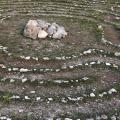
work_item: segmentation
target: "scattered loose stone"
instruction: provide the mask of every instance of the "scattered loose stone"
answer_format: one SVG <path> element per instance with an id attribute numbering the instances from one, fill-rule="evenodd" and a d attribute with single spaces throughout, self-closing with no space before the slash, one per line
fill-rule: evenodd
<path id="1" fill-rule="evenodd" d="M 30 38 L 35 39 L 40 38 L 42 39 L 48 37 L 46 36 L 51 37 L 55 39 L 59 39 L 64 38 L 67 34 L 67 32 L 66 32 L 64 27 L 62 26 L 60 26 L 56 23 L 52 23 L 52 24 L 45 22 L 47 21 L 39 20 L 29 20 L 24 29 L 23 35 Z"/>
<path id="2" fill-rule="evenodd" d="M 13 72 L 14 71 L 18 70 L 18 68 L 13 68 Z"/>
<path id="3" fill-rule="evenodd" d="M 108 91 L 109 94 L 116 93 L 117 91 L 117 90 L 113 88 Z"/>
<path id="4" fill-rule="evenodd" d="M 93 65 L 97 63 L 93 61 L 94 62 L 90 62 L 90 65 Z"/>
<path id="5" fill-rule="evenodd" d="M 49 101 L 52 101 L 54 99 L 52 98 L 48 98 Z"/>
<path id="6" fill-rule="evenodd" d="M 101 118 L 105 120 L 108 119 L 107 115 L 101 115 Z"/>
<path id="7" fill-rule="evenodd" d="M 1 79 L 1 81 L 5 82 L 6 78 L 2 78 L 4 79 Z"/>
<path id="8" fill-rule="evenodd" d="M 66 98 L 62 98 L 61 102 L 66 103 L 68 102 L 64 99 Z"/>
<path id="9" fill-rule="evenodd" d="M 71 66 L 68 67 L 71 69 L 73 69 L 75 67 L 71 65 Z"/>
<path id="10" fill-rule="evenodd" d="M 99 94 L 99 97 L 103 97 L 103 94 Z"/>
<path id="11" fill-rule="evenodd" d="M 111 118 L 111 120 L 117 120 L 115 115 L 114 114 Z"/>
<path id="12" fill-rule="evenodd" d="M 20 114 L 21 113 L 23 112 L 23 109 L 20 109 L 18 110 Z"/>
<path id="13" fill-rule="evenodd" d="M 10 98 L 15 99 L 20 99 L 20 96 L 16 95 L 14 95 Z"/>
<path id="14" fill-rule="evenodd" d="M 24 58 L 27 60 L 30 60 L 30 56 L 28 56 Z"/>
<path id="15" fill-rule="evenodd" d="M 12 83 L 16 81 L 14 79 L 10 79 L 11 84 Z"/>
<path id="16" fill-rule="evenodd" d="M 102 25 L 98 25 L 98 30 L 102 32 L 103 30 L 103 26 Z"/>
<path id="17" fill-rule="evenodd" d="M 69 118 L 65 118 L 65 120 L 74 120 L 70 118 Z"/>
<path id="18" fill-rule="evenodd" d="M 43 60 L 49 60 L 51 58 L 47 57 L 43 57 Z"/>
<path id="19" fill-rule="evenodd" d="M 56 80 L 53 82 L 58 83 L 62 83 L 62 80 Z"/>
<path id="20" fill-rule="evenodd" d="M 10 68 L 8 68 L 9 73 L 11 71 L 13 70 Z"/>
<path id="21" fill-rule="evenodd" d="M 114 68 L 118 68 L 118 66 L 114 64 L 113 65 Z"/>
<path id="22" fill-rule="evenodd" d="M 34 91 L 30 91 L 30 93 L 34 94 L 36 92 Z"/>
<path id="23" fill-rule="evenodd" d="M 22 80 L 22 84 L 23 83 L 27 81 L 27 78 L 23 78 Z"/>
<path id="24" fill-rule="evenodd" d="M 88 80 L 90 78 L 86 77 L 81 78 L 84 80 Z"/>
<path id="25" fill-rule="evenodd" d="M 94 120 L 94 118 L 88 118 L 85 120 Z"/>
<path id="26" fill-rule="evenodd" d="M 13 120 L 11 118 L 7 118 L 6 116 L 2 116 L 1 115 L 0 120 Z"/>
<path id="27" fill-rule="evenodd" d="M 107 67 L 108 66 L 112 65 L 110 63 L 106 63 Z"/>
<path id="28" fill-rule="evenodd" d="M 42 97 L 36 97 L 36 101 L 39 101 L 41 98 Z"/>
<path id="29" fill-rule="evenodd" d="M 31 58 L 37 61 L 39 60 L 38 57 L 33 57 Z"/>
<path id="30" fill-rule="evenodd" d="M 93 51 L 90 49 L 88 50 L 83 52 L 83 54 L 89 54 Z"/>
<path id="31" fill-rule="evenodd" d="M 120 56 L 120 52 L 115 52 L 115 56 Z"/>
<path id="32" fill-rule="evenodd" d="M 26 101 L 27 100 L 29 100 L 31 99 L 27 96 L 25 96 Z"/>
<path id="33" fill-rule="evenodd" d="M 61 69 L 56 69 L 56 72 L 59 72 L 60 70 Z"/>
<path id="34" fill-rule="evenodd" d="M 69 100 L 73 101 L 77 101 L 79 99 L 75 98 L 68 97 Z"/>
<path id="35" fill-rule="evenodd" d="M 87 66 L 90 64 L 86 63 L 84 64 Z"/>
<path id="36" fill-rule="evenodd" d="M 1 116 L 0 119 L 2 120 L 6 120 L 8 118 L 5 116 Z"/>
<path id="37" fill-rule="evenodd" d="M 95 97 L 95 94 L 94 93 L 90 93 L 90 97 Z"/>
<path id="38" fill-rule="evenodd" d="M 28 72 L 30 70 L 23 68 L 22 69 L 21 67 L 20 72 Z"/>

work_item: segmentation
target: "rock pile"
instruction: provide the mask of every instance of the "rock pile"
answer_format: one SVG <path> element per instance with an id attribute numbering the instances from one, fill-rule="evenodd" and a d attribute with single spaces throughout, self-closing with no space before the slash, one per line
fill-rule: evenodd
<path id="1" fill-rule="evenodd" d="M 24 36 L 34 39 L 41 38 L 51 37 L 55 39 L 59 39 L 64 38 L 67 34 L 67 32 L 66 32 L 64 27 L 62 26 L 57 25 L 59 24 L 53 23 L 51 24 L 45 21 L 41 20 L 29 20 L 26 25 L 24 29 L 24 33 L 23 31 Z"/>

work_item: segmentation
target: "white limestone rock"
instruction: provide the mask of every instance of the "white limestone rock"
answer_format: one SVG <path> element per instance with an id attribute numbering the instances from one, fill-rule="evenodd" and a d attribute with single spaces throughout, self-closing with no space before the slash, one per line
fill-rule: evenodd
<path id="1" fill-rule="evenodd" d="M 24 36 L 34 39 L 36 39 L 40 28 L 36 26 L 38 26 L 38 24 L 36 20 L 29 20 L 25 27 L 24 32 L 23 31 Z"/>
<path id="2" fill-rule="evenodd" d="M 38 34 L 38 38 L 42 38 L 42 39 L 47 37 L 48 35 L 48 33 L 44 30 L 39 30 Z"/>
<path id="3" fill-rule="evenodd" d="M 120 52 L 115 52 L 115 56 L 120 56 Z"/>
<path id="4" fill-rule="evenodd" d="M 95 97 L 95 94 L 94 93 L 90 93 L 90 97 Z"/>

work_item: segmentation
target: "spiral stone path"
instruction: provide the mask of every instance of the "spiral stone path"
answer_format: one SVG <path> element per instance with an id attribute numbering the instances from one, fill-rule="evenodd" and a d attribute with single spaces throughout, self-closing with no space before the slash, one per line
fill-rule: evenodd
<path id="1" fill-rule="evenodd" d="M 118 0 L 1 0 L 0 3 L 0 120 L 120 120 L 120 1 Z M 56 40 L 50 38 L 33 40 L 25 37 L 22 34 L 24 26 L 29 19 L 41 19 L 50 22 L 55 22 L 64 26 L 68 34 L 64 39 Z"/>

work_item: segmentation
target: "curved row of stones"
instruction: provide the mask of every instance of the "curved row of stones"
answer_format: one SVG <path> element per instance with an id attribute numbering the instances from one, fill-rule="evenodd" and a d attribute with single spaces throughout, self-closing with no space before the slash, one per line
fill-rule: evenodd
<path id="1" fill-rule="evenodd" d="M 49 68 L 38 68 L 30 69 L 24 68 L 8 67 L 2 64 L 0 64 L 0 66 L 1 68 L 6 70 L 10 72 L 14 71 L 15 72 L 25 73 L 26 72 L 37 72 L 41 73 L 52 72 L 59 72 L 66 69 L 70 69 L 71 71 L 71 69 L 80 68 L 85 66 L 89 66 L 92 67 L 93 65 L 93 67 L 97 65 L 102 65 L 108 68 L 112 68 L 118 71 L 120 70 L 120 66 L 119 65 L 107 62 L 95 61 L 89 61 L 91 62 L 87 61 L 89 62 L 82 63 L 71 65 L 61 66 L 63 67 L 55 69 Z"/>
<path id="2" fill-rule="evenodd" d="M 7 102 L 12 102 L 12 100 L 25 101 L 33 102 L 32 101 L 36 102 L 34 101 L 39 102 L 45 102 L 49 103 L 52 102 L 71 103 L 69 104 L 76 103 L 77 103 L 90 99 L 88 100 L 93 99 L 95 100 L 96 98 L 100 100 L 101 98 L 112 97 L 114 94 L 114 96 L 119 94 L 120 90 L 118 85 L 118 89 L 116 86 L 116 88 L 112 88 L 107 91 L 103 91 L 99 93 L 100 92 L 95 93 L 95 91 L 88 93 L 90 94 L 86 94 L 78 95 L 80 94 L 75 95 L 71 95 L 65 96 L 66 95 L 56 96 L 49 96 L 49 94 L 46 98 L 46 96 L 40 96 L 35 93 L 37 92 L 33 90 L 32 92 L 31 90 L 29 96 L 28 94 L 24 95 L 19 95 L 11 93 L 5 92 L 1 92 L 2 95 L 0 95 L 0 100 Z"/>
<path id="3" fill-rule="evenodd" d="M 97 115 L 95 118 L 90 117 L 92 118 L 86 118 L 86 120 L 101 120 L 102 119 L 107 120 L 108 119 L 115 120 L 119 119 L 120 115 L 116 112 L 115 116 L 114 114 L 108 117 L 106 114 Z M 74 118 L 70 117 L 57 117 L 55 118 L 48 118 L 46 119 L 52 120 L 56 119 L 57 120 L 62 120 L 64 118 L 64 120 L 74 120 Z M 0 119 L 3 120 L 12 120 L 12 118 L 5 116 L 0 116 Z M 23 110 L 21 109 L 20 108 L 19 113 L 23 113 Z M 81 120 L 81 118 L 77 117 L 76 120 Z"/>
<path id="4" fill-rule="evenodd" d="M 76 6 L 76 1 L 72 3 L 74 4 L 67 3 L 61 4 L 58 4 L 58 6 L 56 1 L 53 5 L 50 4 L 49 6 L 49 1 L 47 5 L 49 8 L 48 10 L 46 8 L 47 12 L 49 10 L 49 14 L 48 12 L 49 15 L 52 11 L 53 13 L 57 12 L 55 11 L 60 12 L 60 10 L 61 10 L 61 17 L 62 15 L 67 16 L 68 14 L 66 15 L 63 14 L 67 13 L 63 11 L 68 11 L 69 14 L 71 13 L 75 13 L 71 16 L 75 17 L 73 16 L 75 16 L 74 14 L 77 13 L 79 14 L 77 15 L 81 14 L 77 11 L 84 9 L 83 10 L 85 9 L 86 11 L 90 9 L 86 9 L 89 8 L 93 7 L 92 6 L 92 4 L 96 4 L 97 3 L 96 1 L 92 2 L 93 1 L 86 3 L 88 2 L 84 2 L 84 3 L 85 4 L 81 5 L 82 4 L 78 5 L 79 2 L 78 1 Z M 22 8 L 17 7 L 16 9 L 18 8 L 18 11 L 21 11 L 21 13 L 26 13 L 27 11 L 30 15 L 31 14 L 31 10 L 34 12 L 34 16 L 36 12 L 37 13 L 40 13 L 41 10 L 41 14 L 45 12 L 43 11 L 45 10 L 41 9 L 43 7 L 36 7 L 36 4 L 34 8 L 32 7 L 31 9 L 31 4 L 28 8 L 29 9 L 25 8 L 24 7 L 24 3 L 23 6 L 20 7 Z M 118 6 L 116 5 L 117 6 L 112 7 L 111 8 L 109 11 L 107 11 L 107 15 L 109 12 L 109 14 L 113 14 L 116 15 L 115 11 L 114 13 L 114 7 L 116 8 L 117 7 L 118 7 L 119 10 L 119 4 Z M 97 9 L 97 11 L 100 11 L 101 13 L 105 13 L 106 11 L 104 10 Z M 102 3 L 103 5 L 107 2 L 104 1 L 100 2 L 102 1 L 99 2 Z M 72 6 L 70 12 L 69 11 L 70 4 Z M 57 6 L 56 9 L 53 9 L 53 7 L 54 7 Z M 4 5 L 5 5 L 4 1 L 3 3 L 0 3 Z M 61 8 L 62 5 L 62 8 L 64 7 L 64 9 L 63 9 L 59 9 Z M 41 4 L 44 2 L 40 2 Z M 117 1 L 116 4 L 118 4 Z M 79 5 L 80 9 L 78 7 Z M 90 14 L 93 15 L 95 14 Z M 119 14 L 118 15 L 119 17 Z"/>
<path id="5" fill-rule="evenodd" d="M 77 79 L 67 79 L 69 80 L 65 79 L 58 79 L 44 80 L 40 80 L 40 81 L 36 79 L 37 80 L 30 80 L 25 77 L 22 78 L 18 80 L 19 79 L 8 78 L 2 77 L 0 78 L 0 82 L 4 82 L 17 83 L 18 82 L 19 84 L 19 82 L 23 83 L 30 82 L 31 83 L 36 82 L 38 86 L 39 85 L 42 85 L 50 82 L 51 83 L 58 84 L 59 85 L 63 84 L 74 85 L 75 83 L 88 82 L 88 81 L 92 82 L 94 78 L 91 76 L 92 77 L 88 76 L 90 77 L 84 76 L 86 77 L 82 77 Z"/>
<path id="6" fill-rule="evenodd" d="M 111 56 L 119 58 L 120 56 L 120 52 L 114 52 L 116 53 L 108 52 L 107 52 L 101 49 L 102 50 L 94 48 L 93 49 L 91 48 L 89 49 L 88 49 L 84 51 L 79 53 L 79 55 L 64 56 L 60 57 L 61 56 L 58 56 L 54 58 L 46 57 L 48 56 L 41 58 L 43 59 L 39 59 L 38 57 L 24 56 L 18 56 L 18 58 L 21 58 L 27 60 L 37 60 L 35 61 L 43 60 L 47 61 L 52 60 L 69 60 L 73 59 L 78 58 L 85 55 L 89 55 L 93 54 L 98 53 L 104 56 L 104 57 L 107 56 Z M 1 45 L 0 46 L 0 50 L 1 50 L 9 56 L 12 56 L 13 55 L 14 57 L 13 53 L 9 52 L 7 47 L 5 47 Z"/>
<path id="7" fill-rule="evenodd" d="M 83 16 L 87 16 L 91 14 L 90 13 L 88 14 L 85 13 L 85 11 L 89 11 L 89 8 L 93 7 L 98 1 L 84 1 L 82 5 L 81 4 L 79 1 L 73 1 L 70 7 L 71 7 L 69 11 L 69 2 L 64 4 L 57 4 L 58 7 L 55 9 L 53 9 L 53 6 L 47 1 L 45 4 L 47 5 L 46 10 L 49 11 L 48 13 L 44 14 L 44 12 L 41 8 L 43 7 L 37 7 L 37 4 L 32 4 L 36 2 L 29 0 L 30 3 L 28 8 L 26 8 L 26 4 L 21 5 L 24 7 L 22 7 L 20 6 L 22 2 L 22 1 L 26 3 L 29 1 L 23 0 L 19 0 L 18 2 L 20 3 L 18 8 L 16 8 L 16 11 L 19 11 L 20 14 L 25 14 L 25 16 L 28 11 L 28 15 L 38 16 L 38 14 L 42 14 L 46 16 L 46 14 L 54 16 L 68 16 L 75 17 L 75 15 L 79 17 L 83 15 Z M 87 94 L 89 97 L 94 99 L 95 98 L 98 96 L 98 98 L 103 98 L 108 95 L 111 95 L 113 99 L 114 95 L 119 94 L 119 90 L 114 84 L 114 86 L 107 90 L 100 92 L 97 93 L 96 91 L 91 92 L 88 94 Z M 98 116 L 96 113 L 96 116 L 92 117 L 87 117 L 84 119 L 89 120 L 95 120 L 108 119 L 115 120 L 120 119 L 119 110 L 119 109 L 115 108 L 118 110 L 118 114 L 115 109 L 115 111 L 109 115 L 109 112 L 108 115 L 105 113 L 98 113 Z M 76 58 L 83 55 L 92 55 L 91 48 L 89 51 L 89 49 L 84 52 L 84 54 L 80 52 L 80 55 L 63 56 L 53 58 L 47 57 L 42 58 L 42 60 L 48 61 L 52 59 L 59 60 L 66 60 Z M 119 19 L 119 11 L 118 14 L 114 12 L 114 8 L 115 9 L 119 7 L 118 4 L 120 2 L 112 2 L 116 4 L 112 6 L 111 9 L 107 11 L 96 8 L 98 10 L 94 10 L 105 14 L 110 14 L 114 15 L 116 20 Z M 33 69 L 19 68 L 10 67 L 3 65 L 0 66 L 8 71 L 13 71 L 22 73 L 27 72 L 31 72 L 35 71 Z M 94 50 L 97 52 L 101 55 L 102 53 L 104 57 L 107 56 L 117 57 L 119 60 L 120 52 L 110 53 L 108 51 L 108 55 L 103 49 L 103 53 L 102 50 L 97 50 L 99 51 Z M 120 47 L 119 45 L 114 44 L 109 41 L 105 39 L 103 32 L 101 32 L 101 41 L 107 45 L 107 44 L 114 47 Z M 51 118 L 53 117 L 47 118 L 45 119 L 49 120 L 47 119 L 54 120 L 52 119 L 61 120 L 64 118 L 66 120 L 74 120 L 75 118 L 71 116 L 67 115 L 66 116 L 57 118 Z M 117 69 L 117 72 L 119 70 L 119 66 L 115 64 L 108 62 L 104 62 L 105 68 L 107 66 L 113 69 L 113 68 Z M 32 59 L 37 61 L 41 59 L 37 57 L 23 56 L 18 56 L 18 58 L 21 58 L 27 60 L 32 60 Z M 75 101 L 77 98 L 71 96 L 63 98 L 63 103 L 68 100 Z M 98 61 L 92 61 L 88 63 L 84 63 L 85 66 L 91 66 L 92 64 L 95 65 L 99 63 L 102 64 Z M 24 95 L 22 96 L 24 100 L 28 101 L 33 98 L 30 97 L 32 96 Z M 50 96 L 48 99 L 48 97 L 46 98 L 48 103 L 54 101 L 54 97 Z M 12 54 L 6 49 L 3 48 L 3 51 L 8 54 L 7 55 L 11 56 L 13 55 L 14 56 L 12 52 Z M 6 116 L 1 116 L 0 119 L 5 120 L 3 119 L 11 120 L 10 117 Z M 47 70 L 51 68 L 49 68 L 45 70 L 42 69 L 37 71 L 54 71 L 58 72 L 61 70 Z M 0 22 L 4 22 L 4 21 L 6 18 L 6 16 L 2 16 L 1 18 L 0 16 Z M 20 80 L 23 83 L 25 83 L 29 80 L 26 78 L 24 78 Z M 21 96 L 18 96 L 13 94 L 12 97 L 12 99 L 16 99 L 20 97 L 21 99 Z M 88 77 L 83 77 L 82 79 L 85 81 L 90 80 L 90 78 Z M 64 81 L 55 80 L 55 82 L 59 83 L 60 84 L 64 83 L 65 85 Z M 114 25 L 115 23 L 116 22 L 105 21 L 103 22 L 108 23 Z M 3 0 L 1 2 L 1 3 L 3 6 L 8 4 Z M 107 4 L 107 1 L 99 1 L 101 3 L 104 5 Z M 76 68 L 74 67 L 76 66 L 71 65 L 67 67 L 70 69 Z M 37 97 L 33 99 L 40 101 L 41 99 L 42 98 L 38 96 L 38 99 Z M 30 91 L 30 94 L 36 94 L 36 91 Z M 10 78 L 10 83 L 14 82 L 17 80 L 11 79 Z M 92 12 L 91 17 L 95 17 L 95 15 L 93 11 Z M 24 110 L 20 109 L 19 111 L 20 113 L 25 112 Z M 80 117 L 76 117 L 76 120 L 81 120 L 81 118 Z M 79 12 L 80 9 L 84 10 L 84 12 Z M 6 78 L 1 81 L 7 81 L 8 79 L 7 80 Z M 42 80 L 40 84 L 44 84 L 44 80 L 43 82 Z M 54 0 L 56 5 L 57 2 L 58 3 L 57 0 Z M 32 9 L 32 5 L 35 5 L 34 9 L 33 7 Z M 16 4 L 16 0 L 14 2 L 14 4 Z M 100 29 L 103 27 L 99 26 L 99 27 Z M 6 99 L 6 96 L 4 96 L 4 99 Z M 58 11 L 59 15 L 56 14 Z M 65 81 L 67 84 L 68 82 L 69 81 Z M 76 80 L 75 80 L 77 82 L 81 82 Z M 33 14 L 30 12 L 33 11 Z M 63 9 L 59 9 L 61 8 L 65 8 Z M 57 10 L 61 10 L 60 12 Z M 8 3 L 10 4 L 9 0 Z M 47 8 L 48 6 L 48 10 Z"/>
<path id="8" fill-rule="evenodd" d="M 106 39 L 105 38 L 105 34 L 104 36 L 105 32 L 104 34 L 104 29 L 102 25 L 99 25 L 98 28 L 99 32 L 101 32 L 101 42 L 107 45 L 107 44 L 112 46 L 120 48 L 120 45 L 114 44 Z M 120 53 L 116 52 L 115 55 L 119 56 L 120 54 Z"/>

